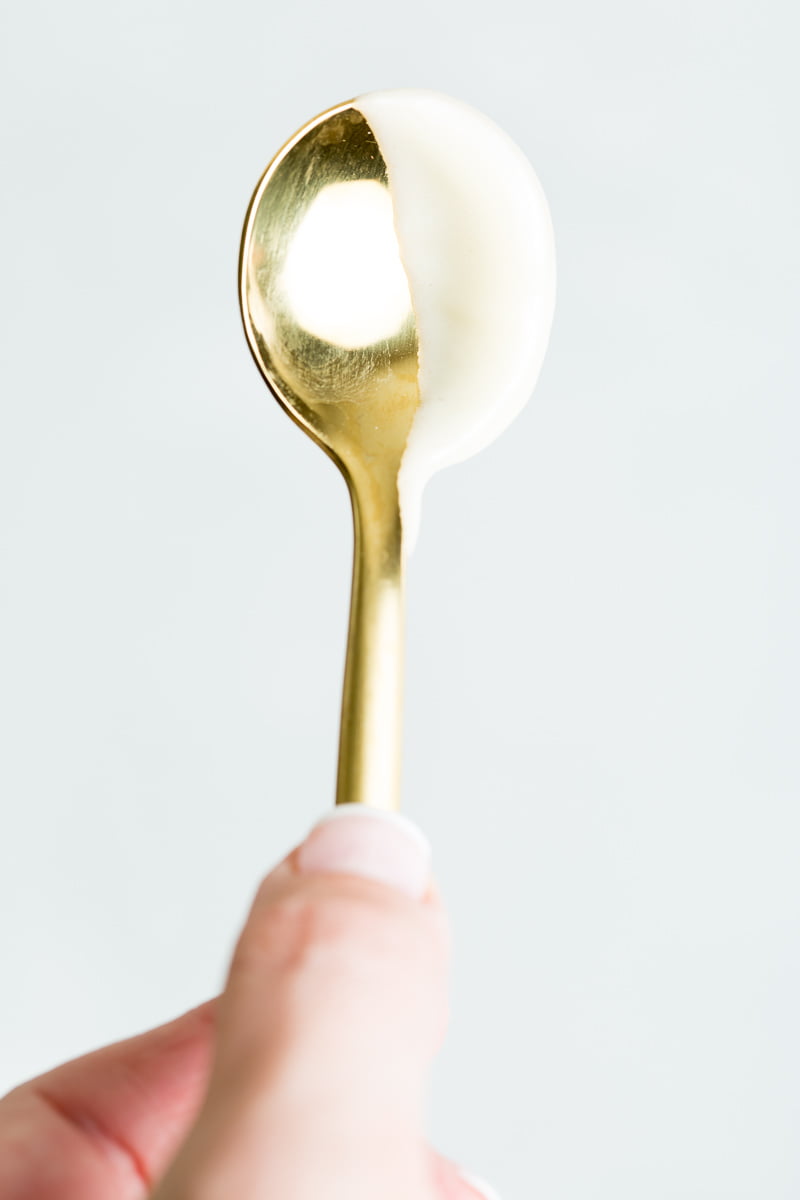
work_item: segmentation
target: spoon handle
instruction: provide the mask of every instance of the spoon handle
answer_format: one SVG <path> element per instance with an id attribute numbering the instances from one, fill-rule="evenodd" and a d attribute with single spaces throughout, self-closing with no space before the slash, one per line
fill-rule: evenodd
<path id="1" fill-rule="evenodd" d="M 343 690 L 336 803 L 358 803 L 389 810 L 399 809 L 402 727 L 404 617 L 404 590 L 401 522 L 395 482 L 390 490 L 376 488 L 373 481 L 358 482 L 351 477 L 349 481 L 354 516 L 354 563 L 348 641 Z"/>

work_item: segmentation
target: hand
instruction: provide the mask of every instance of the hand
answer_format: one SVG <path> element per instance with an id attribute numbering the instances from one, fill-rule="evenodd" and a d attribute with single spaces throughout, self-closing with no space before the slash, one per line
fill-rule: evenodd
<path id="1" fill-rule="evenodd" d="M 491 1194 L 427 1148 L 421 1131 L 428 1073 L 446 1026 L 447 931 L 444 913 L 430 880 L 430 856 L 426 840 L 410 822 L 370 811 L 339 809 L 263 881 L 236 949 L 224 995 L 164 1027 L 74 1061 L 24 1085 L 0 1101 L 0 1197 L 9 1200 L 269 1200 L 470 1200 Z"/>

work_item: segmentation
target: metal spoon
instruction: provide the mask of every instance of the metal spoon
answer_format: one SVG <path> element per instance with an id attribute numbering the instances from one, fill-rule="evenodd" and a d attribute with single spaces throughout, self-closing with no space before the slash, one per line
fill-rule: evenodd
<path id="1" fill-rule="evenodd" d="M 393 225 L 386 167 L 372 131 L 361 113 L 348 102 L 317 116 L 280 150 L 259 182 L 246 215 L 240 257 L 240 303 L 247 340 L 262 375 L 284 409 L 333 459 L 348 482 L 354 517 L 354 564 L 348 646 L 344 679 L 336 801 L 392 809 L 399 807 L 403 637 L 403 562 L 398 477 L 403 452 L 419 398 L 417 329 Z"/>

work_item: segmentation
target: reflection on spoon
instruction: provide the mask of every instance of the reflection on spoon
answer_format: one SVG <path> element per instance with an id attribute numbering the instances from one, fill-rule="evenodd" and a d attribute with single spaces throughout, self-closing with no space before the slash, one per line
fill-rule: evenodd
<path id="1" fill-rule="evenodd" d="M 309 334 L 343 349 L 359 349 L 395 336 L 412 315 L 412 303 L 394 229 L 393 205 L 387 188 L 374 179 L 334 183 L 320 190 L 304 214 L 287 251 L 280 283 L 295 319 Z"/>

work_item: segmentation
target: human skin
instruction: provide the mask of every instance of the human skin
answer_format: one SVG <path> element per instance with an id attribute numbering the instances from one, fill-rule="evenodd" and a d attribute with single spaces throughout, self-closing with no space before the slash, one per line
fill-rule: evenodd
<path id="1" fill-rule="evenodd" d="M 491 1194 L 483 1185 L 473 1185 L 425 1144 L 423 1120 L 429 1071 L 446 1027 L 448 935 L 445 914 L 431 879 L 429 849 L 415 825 L 372 812 L 341 810 L 320 824 L 261 884 L 235 951 L 223 995 L 163 1027 L 73 1061 L 19 1087 L 0 1101 L 0 1196 L 8 1200 L 264 1200 L 470 1200 Z"/>

